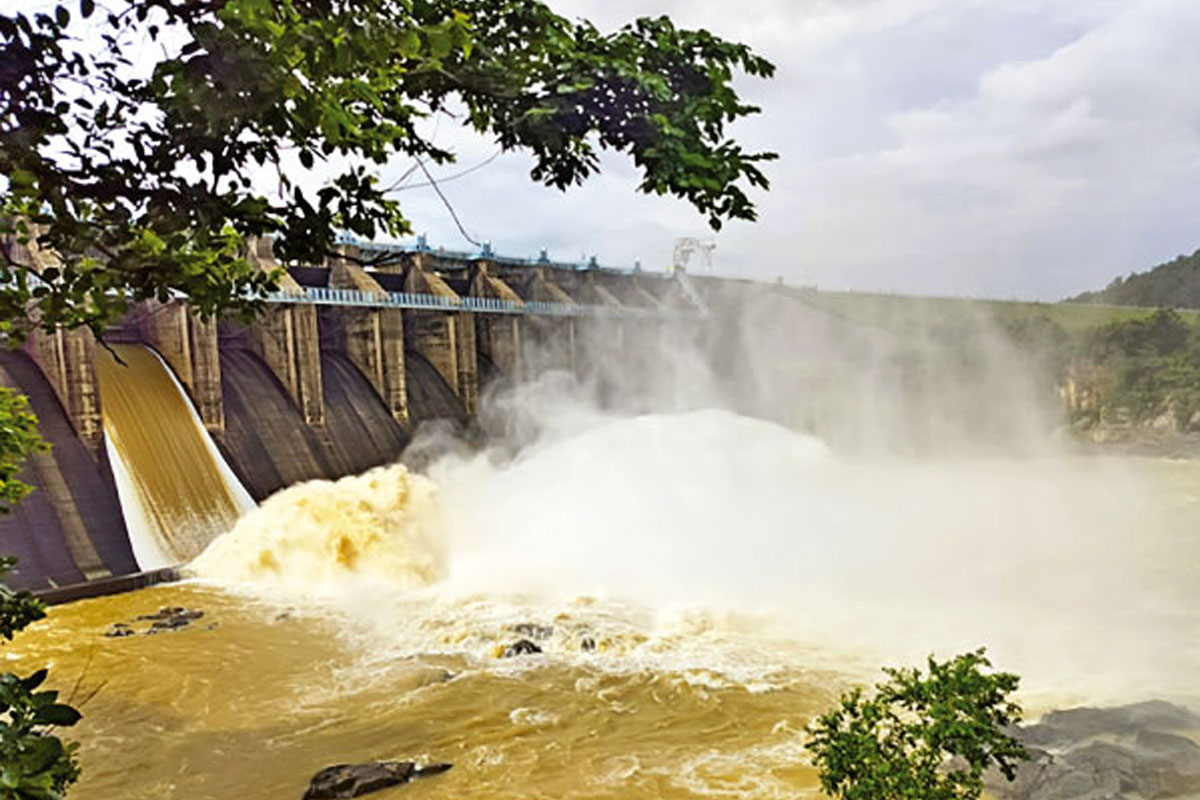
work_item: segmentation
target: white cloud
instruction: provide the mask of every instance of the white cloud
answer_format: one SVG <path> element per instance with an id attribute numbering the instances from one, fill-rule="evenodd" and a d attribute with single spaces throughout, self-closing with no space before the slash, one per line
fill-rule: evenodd
<path id="1" fill-rule="evenodd" d="M 765 113 L 738 128 L 748 145 L 778 150 L 783 159 L 770 167 L 773 191 L 760 199 L 761 223 L 732 225 L 718 237 L 718 261 L 724 271 L 788 277 L 829 287 L 1056 298 L 1200 246 L 1200 94 L 1200 53 L 1193 36 L 1200 27 L 1200 2 L 1176 0 L 752 0 L 734 5 L 716 0 L 562 1 L 555 7 L 610 27 L 636 15 L 669 13 L 681 22 L 751 43 L 780 65 L 779 76 L 770 83 L 745 82 L 745 92 Z M 666 263 L 674 236 L 703 233 L 703 221 L 679 201 L 635 196 L 636 178 L 628 165 L 609 159 L 605 175 L 565 195 L 529 184 L 527 157 L 508 154 L 479 172 L 445 187 L 468 227 L 503 251 L 532 252 L 545 243 L 565 258 L 598 251 L 602 260 Z M 417 228 L 452 246 L 458 236 L 436 197 L 416 190 L 403 196 Z M 440 135 L 463 146 L 462 167 L 485 159 L 493 148 L 444 124 Z"/>

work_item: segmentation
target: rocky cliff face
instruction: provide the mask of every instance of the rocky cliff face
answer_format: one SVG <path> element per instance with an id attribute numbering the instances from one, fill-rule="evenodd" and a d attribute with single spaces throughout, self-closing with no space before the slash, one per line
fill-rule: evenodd
<path id="1" fill-rule="evenodd" d="M 1085 362 L 1072 364 L 1065 371 L 1057 388 L 1066 421 L 1075 439 L 1084 443 L 1144 454 L 1175 456 L 1200 455 L 1200 408 L 1191 392 L 1184 390 L 1174 390 L 1149 376 L 1149 381 L 1155 389 L 1139 393 L 1121 392 L 1111 369 L 1103 365 Z"/>
<path id="2" fill-rule="evenodd" d="M 1152 798 L 1195 798 L 1200 796 L 1200 746 L 1186 734 L 1200 730 L 1200 717 L 1187 709 L 1158 700 L 1115 708 L 1080 708 L 1050 712 L 1039 723 L 1021 728 L 1016 734 L 1029 751 L 1030 759 L 1020 768 L 1016 780 L 1009 784 L 996 773 L 988 781 L 989 792 L 1000 800 L 1148 800 Z"/>

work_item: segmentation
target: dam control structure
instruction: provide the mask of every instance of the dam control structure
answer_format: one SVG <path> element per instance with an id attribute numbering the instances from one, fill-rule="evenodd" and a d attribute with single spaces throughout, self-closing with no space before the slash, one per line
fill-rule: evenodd
<path id="1" fill-rule="evenodd" d="M 26 393 L 52 449 L 29 457 L 21 477 L 36 490 L 0 522 L 0 551 L 21 559 L 11 582 L 19 588 L 45 590 L 133 574 L 190 559 L 252 503 L 298 481 L 341 477 L 397 460 L 421 423 L 433 421 L 465 429 L 478 409 L 482 392 L 498 381 L 518 381 L 549 369 L 584 371 L 590 342 L 632 357 L 646 335 L 671 320 L 701 320 L 708 309 L 685 272 L 661 273 L 576 264 L 499 256 L 487 246 L 474 253 L 430 249 L 421 238 L 414 247 L 343 240 L 327 263 L 288 267 L 254 323 L 198 318 L 183 299 L 139 302 L 98 341 L 88 329 L 35 331 L 20 351 L 0 350 L 0 384 Z M 54 255 L 5 240 L 10 256 L 40 271 L 55 264 Z M 246 259 L 265 271 L 278 268 L 268 239 L 250 242 Z"/>

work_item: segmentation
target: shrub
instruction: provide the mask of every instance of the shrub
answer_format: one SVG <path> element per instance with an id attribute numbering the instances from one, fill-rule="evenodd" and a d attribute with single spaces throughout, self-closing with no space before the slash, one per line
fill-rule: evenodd
<path id="1" fill-rule="evenodd" d="M 0 800 L 57 800 L 69 785 L 78 779 L 79 769 L 75 756 L 77 744 L 65 742 L 53 734 L 54 728 L 73 726 L 80 718 L 79 712 L 69 705 L 58 702 L 58 692 L 51 690 L 37 691 L 47 677 L 47 669 L 42 669 L 25 678 L 12 673 L 0 674 Z M 24 592 L 15 592 L 0 583 L 0 636 L 10 640 L 16 632 L 45 616 L 44 604 Z M 0 577 L 9 572 L 16 562 L 11 556 L 0 559 Z"/>
<path id="2" fill-rule="evenodd" d="M 983 790 L 983 773 L 993 764 L 1011 781 L 1019 763 L 1028 757 L 1022 745 L 1006 731 L 1020 720 L 1021 708 L 1008 698 L 1020 681 L 1015 674 L 985 672 L 991 665 L 982 649 L 940 663 L 930 656 L 926 674 L 917 669 L 884 669 L 890 679 L 877 685 L 870 697 L 860 688 L 840 696 L 838 707 L 810 723 L 807 747 L 813 755 L 824 793 L 846 800 L 976 800 Z"/>

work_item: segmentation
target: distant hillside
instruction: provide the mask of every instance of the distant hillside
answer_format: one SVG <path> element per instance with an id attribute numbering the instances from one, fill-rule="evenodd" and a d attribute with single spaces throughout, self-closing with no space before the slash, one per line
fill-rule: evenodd
<path id="1" fill-rule="evenodd" d="M 1091 303 L 1148 307 L 1200 308 L 1200 249 L 1189 256 L 1181 256 L 1170 262 L 1162 264 L 1146 272 L 1133 274 L 1126 278 L 1118 277 L 1102 290 L 1083 293 L 1066 301 L 1077 303 Z"/>

